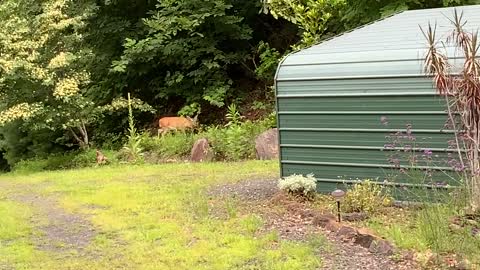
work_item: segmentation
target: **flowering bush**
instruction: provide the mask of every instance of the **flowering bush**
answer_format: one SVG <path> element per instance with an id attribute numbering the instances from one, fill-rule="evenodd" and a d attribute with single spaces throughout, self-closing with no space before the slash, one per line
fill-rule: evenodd
<path id="1" fill-rule="evenodd" d="M 27 120 L 33 117 L 37 114 L 42 110 L 42 106 L 40 104 L 36 103 L 32 104 L 25 103 L 22 103 L 15 105 L 1 112 L 0 113 L 0 125 L 3 125 L 10 122 L 21 119 L 22 120 Z"/>
<path id="2" fill-rule="evenodd" d="M 71 53 L 60 52 L 60 53 L 51 59 L 48 65 L 49 68 L 52 69 L 56 69 L 63 68 L 67 66 L 71 63 L 71 61 L 75 59 L 75 55 L 74 55 Z"/>
<path id="3" fill-rule="evenodd" d="M 390 205 L 393 201 L 393 200 L 388 193 L 382 186 L 375 183 L 367 179 L 368 180 L 360 181 L 353 186 L 346 194 L 343 205 L 344 208 L 343 211 L 348 212 L 363 212 L 372 213 L 377 211 L 382 207 Z"/>
<path id="4" fill-rule="evenodd" d="M 68 98 L 75 95 L 76 94 L 80 91 L 79 87 L 79 83 L 76 79 L 72 78 L 64 78 L 58 82 L 53 93 L 54 96 L 58 98 Z"/>
<path id="5" fill-rule="evenodd" d="M 121 97 L 114 99 L 111 103 L 111 104 L 104 105 L 101 109 L 102 111 L 107 112 L 113 112 L 122 110 L 128 108 L 128 100 L 122 97 Z M 143 112 L 155 112 L 155 111 L 152 106 L 151 106 L 139 99 L 135 98 L 131 98 L 130 102 L 133 109 L 136 109 Z"/>
<path id="6" fill-rule="evenodd" d="M 294 174 L 283 178 L 279 180 L 278 185 L 279 189 L 298 196 L 307 197 L 311 197 L 315 194 L 316 190 L 316 180 L 313 174 L 306 175 L 306 176 Z"/>

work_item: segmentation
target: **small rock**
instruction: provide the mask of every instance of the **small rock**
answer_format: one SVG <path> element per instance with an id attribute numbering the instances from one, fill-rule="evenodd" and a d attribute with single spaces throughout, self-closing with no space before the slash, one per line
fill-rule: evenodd
<path id="1" fill-rule="evenodd" d="M 193 162 L 207 162 L 212 160 L 213 158 L 213 153 L 210 148 L 208 140 L 206 138 L 202 138 L 202 139 L 197 140 L 192 148 L 191 153 L 191 159 L 189 159 Z"/>
<path id="2" fill-rule="evenodd" d="M 467 260 L 466 259 L 462 260 L 456 264 L 453 268 L 453 269 L 458 270 L 468 270 L 472 269 L 471 263 Z"/>
<path id="3" fill-rule="evenodd" d="M 308 209 L 304 209 L 306 210 L 301 211 L 301 214 L 302 218 L 310 218 L 315 216 L 315 214 L 312 210 Z"/>
<path id="4" fill-rule="evenodd" d="M 459 217 L 455 216 L 453 217 L 451 217 L 449 221 L 450 221 L 450 225 L 451 224 L 461 225 L 462 223 Z"/>
<path id="5" fill-rule="evenodd" d="M 329 214 L 318 214 L 320 215 L 315 215 L 312 222 L 313 225 L 318 226 L 325 227 L 327 224 L 328 223 L 332 221 L 335 222 L 335 218 L 333 215 Z"/>
<path id="6" fill-rule="evenodd" d="M 472 229 L 471 231 L 473 236 L 476 237 L 480 237 L 480 228 L 472 228 Z"/>
<path id="7" fill-rule="evenodd" d="M 462 230 L 462 227 L 459 225 L 455 223 L 452 223 L 448 225 L 450 231 L 454 232 L 458 232 L 458 231 Z"/>
<path id="8" fill-rule="evenodd" d="M 479 223 L 475 220 L 471 219 L 467 219 L 466 222 L 467 224 L 473 226 L 477 226 L 478 224 Z"/>
<path id="9" fill-rule="evenodd" d="M 359 232 L 355 239 L 354 243 L 361 246 L 365 248 L 369 248 L 374 241 L 378 240 L 378 238 L 370 234 L 366 233 L 361 233 Z"/>
<path id="10" fill-rule="evenodd" d="M 278 145 L 278 131 L 275 127 L 274 129 L 270 129 L 264 132 L 258 136 L 255 140 L 255 147 L 256 151 L 257 159 L 265 160 L 274 159 L 278 158 L 279 154 Z"/>
<path id="11" fill-rule="evenodd" d="M 378 254 L 387 255 L 391 255 L 395 252 L 395 248 L 387 241 L 383 240 L 379 240 L 377 241 L 373 241 L 370 246 L 369 249 L 370 252 Z"/>
<path id="12" fill-rule="evenodd" d="M 338 222 L 331 220 L 330 221 L 326 223 L 325 228 L 327 230 L 333 232 L 337 232 L 341 226 Z"/>
<path id="13" fill-rule="evenodd" d="M 415 252 L 411 251 L 405 251 L 403 254 L 403 260 L 407 261 L 411 261 L 415 260 Z"/>
<path id="14" fill-rule="evenodd" d="M 337 232 L 337 236 L 338 236 L 343 239 L 349 239 L 347 240 L 354 239 L 357 235 L 357 230 L 351 227 L 347 226 L 342 226 Z"/>
<path id="15" fill-rule="evenodd" d="M 342 218 L 343 220 L 351 222 L 360 221 L 366 220 L 368 217 L 369 216 L 365 213 L 345 213 Z"/>

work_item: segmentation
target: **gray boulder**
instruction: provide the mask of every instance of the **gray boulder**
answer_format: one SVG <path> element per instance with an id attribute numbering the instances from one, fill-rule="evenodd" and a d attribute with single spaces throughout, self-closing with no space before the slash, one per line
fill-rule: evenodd
<path id="1" fill-rule="evenodd" d="M 205 137 L 201 139 L 197 140 L 193 146 L 191 152 L 191 156 L 190 160 L 193 162 L 207 162 L 212 161 L 213 157 L 213 153 L 211 149 L 208 141 Z"/>
<path id="2" fill-rule="evenodd" d="M 264 160 L 276 159 L 279 157 L 278 136 L 278 132 L 276 128 L 274 128 L 266 131 L 259 135 L 255 140 L 255 147 L 256 151 L 257 159 Z"/>

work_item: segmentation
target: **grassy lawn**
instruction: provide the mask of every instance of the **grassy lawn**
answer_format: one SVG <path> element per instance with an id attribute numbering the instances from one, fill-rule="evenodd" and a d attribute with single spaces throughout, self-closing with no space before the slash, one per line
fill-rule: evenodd
<path id="1" fill-rule="evenodd" d="M 471 269 L 480 269 L 480 237 L 472 235 L 472 226 L 459 227 L 458 230 L 453 231 L 451 227 L 451 220 L 453 216 L 458 215 L 449 205 L 428 205 L 420 209 L 396 209 L 391 207 L 363 222 L 361 222 L 356 226 L 368 227 L 379 235 L 393 242 L 398 247 L 405 250 L 414 250 L 420 253 L 419 259 L 422 264 L 422 259 L 429 259 L 421 255 L 430 255 L 432 251 L 446 257 L 455 257 L 462 258 L 468 261 Z"/>
<path id="2" fill-rule="evenodd" d="M 0 177 L 0 269 L 309 269 L 317 269 L 321 262 L 314 244 L 307 242 L 295 242 L 280 240 L 275 232 L 260 234 L 256 232 L 264 223 L 261 218 L 253 214 L 237 214 L 219 218 L 211 214 L 212 207 L 226 207 L 231 212 L 231 203 L 213 206 L 205 191 L 212 185 L 249 179 L 277 178 L 278 162 L 249 161 L 242 163 L 180 164 L 106 167 L 67 171 L 47 172 L 28 175 L 7 174 Z"/>

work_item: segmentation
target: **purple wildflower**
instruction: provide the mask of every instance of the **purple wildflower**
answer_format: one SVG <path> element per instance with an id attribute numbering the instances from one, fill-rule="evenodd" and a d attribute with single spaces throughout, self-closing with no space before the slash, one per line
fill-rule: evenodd
<path id="1" fill-rule="evenodd" d="M 465 170 L 465 166 L 462 164 L 458 163 L 454 168 L 456 172 L 461 172 Z"/>
<path id="2" fill-rule="evenodd" d="M 412 145 L 406 144 L 408 145 L 404 145 L 404 152 L 408 152 L 412 150 Z"/>
<path id="3" fill-rule="evenodd" d="M 431 157 L 432 153 L 433 152 L 429 149 L 425 149 L 423 152 L 425 156 L 430 157 Z"/>

